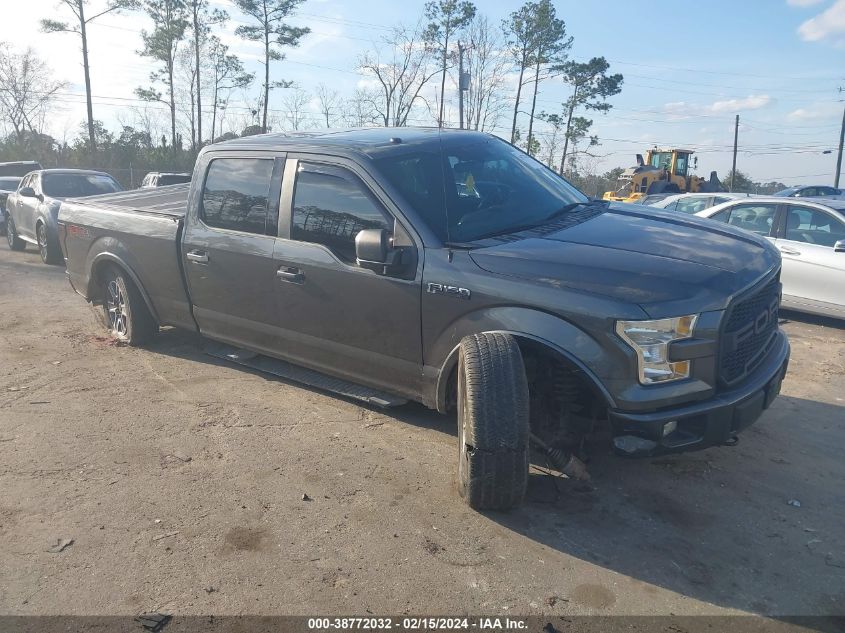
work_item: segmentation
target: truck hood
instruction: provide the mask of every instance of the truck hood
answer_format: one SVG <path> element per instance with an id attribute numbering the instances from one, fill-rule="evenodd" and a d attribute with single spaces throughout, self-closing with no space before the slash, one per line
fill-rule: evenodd
<path id="1" fill-rule="evenodd" d="M 731 299 L 780 265 L 780 254 L 766 239 L 716 222 L 655 210 L 643 211 L 635 205 L 613 204 L 604 212 L 582 223 L 537 237 L 530 237 L 472 251 L 470 256 L 481 269 L 497 274 L 522 278 L 547 285 L 602 295 L 616 300 L 637 304 L 651 317 L 659 318 L 726 308 Z"/>

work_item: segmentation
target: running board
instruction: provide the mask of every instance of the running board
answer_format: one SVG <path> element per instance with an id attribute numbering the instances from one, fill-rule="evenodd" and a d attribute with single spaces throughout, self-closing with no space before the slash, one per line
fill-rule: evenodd
<path id="1" fill-rule="evenodd" d="M 204 352 L 211 356 L 236 363 L 244 366 L 318 389 L 386 408 L 398 406 L 408 403 L 405 399 L 341 379 L 332 377 L 325 374 L 240 348 L 216 342 L 206 342 Z"/>

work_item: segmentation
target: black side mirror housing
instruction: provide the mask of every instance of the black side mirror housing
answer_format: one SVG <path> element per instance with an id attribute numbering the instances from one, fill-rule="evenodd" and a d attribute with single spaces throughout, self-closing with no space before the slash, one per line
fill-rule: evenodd
<path id="1" fill-rule="evenodd" d="M 382 274 L 389 274 L 402 268 L 402 250 L 393 247 L 390 233 L 384 229 L 365 229 L 358 232 L 355 239 L 355 247 L 357 263 L 360 267 L 370 269 Z"/>
<path id="2" fill-rule="evenodd" d="M 36 193 L 32 187 L 23 187 L 18 192 L 20 196 L 24 197 L 33 198 L 37 197 Z"/>
<path id="3" fill-rule="evenodd" d="M 838 240 L 834 245 L 834 252 L 840 252 L 845 253 L 845 240 Z"/>

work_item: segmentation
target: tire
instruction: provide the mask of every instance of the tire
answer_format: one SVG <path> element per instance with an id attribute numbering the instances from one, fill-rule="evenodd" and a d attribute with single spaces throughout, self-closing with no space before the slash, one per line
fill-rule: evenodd
<path id="1" fill-rule="evenodd" d="M 11 215 L 7 215 L 6 234 L 7 243 L 10 249 L 14 251 L 23 251 L 26 246 L 26 242 L 17 236 L 15 225 Z"/>
<path id="2" fill-rule="evenodd" d="M 46 264 L 51 265 L 55 265 L 64 263 L 58 244 L 55 244 L 50 238 L 48 229 L 44 222 L 38 222 L 36 229 L 36 234 L 39 251 L 42 261 Z"/>
<path id="3" fill-rule="evenodd" d="M 104 323 L 112 338 L 132 346 L 138 346 L 147 342 L 158 329 L 157 325 L 137 287 L 124 271 L 111 265 L 101 276 L 103 303 L 101 313 Z"/>
<path id="4" fill-rule="evenodd" d="M 529 463 L 529 389 L 521 353 L 515 340 L 511 335 L 485 333 L 466 337 L 461 341 L 458 364 L 458 483 L 459 493 L 471 508 L 478 510 L 508 510 L 521 504 L 527 489 Z"/>

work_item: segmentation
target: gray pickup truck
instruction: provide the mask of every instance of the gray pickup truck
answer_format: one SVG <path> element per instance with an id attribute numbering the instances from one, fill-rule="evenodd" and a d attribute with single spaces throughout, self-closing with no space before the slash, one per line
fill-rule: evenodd
<path id="1" fill-rule="evenodd" d="M 64 202 L 59 217 L 60 241 L 72 287 L 98 306 L 113 337 L 140 345 L 163 324 L 197 331 L 216 343 L 295 368 L 311 384 L 386 405 L 411 399 L 444 413 L 456 411 L 458 424 L 458 491 L 473 508 L 504 509 L 520 504 L 526 490 L 531 447 L 564 472 L 573 469 L 583 439 L 609 428 L 615 450 L 624 455 L 650 455 L 736 443 L 737 433 L 755 421 L 777 396 L 789 359 L 789 343 L 778 326 L 780 255 L 765 239 L 724 225 L 632 206 L 590 200 L 553 172 L 497 137 L 467 131 L 401 128 L 257 136 L 209 146 L 199 156 L 191 184 Z"/>

